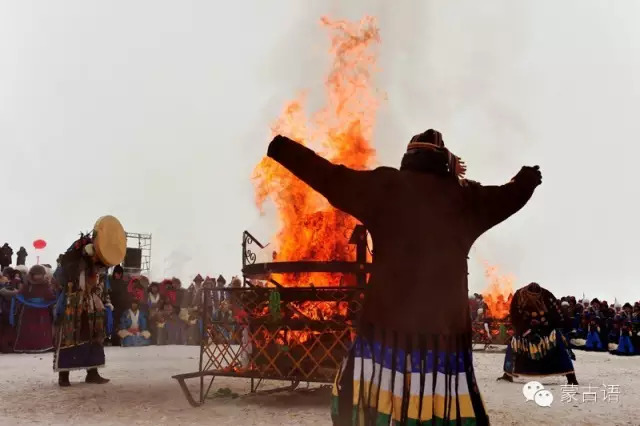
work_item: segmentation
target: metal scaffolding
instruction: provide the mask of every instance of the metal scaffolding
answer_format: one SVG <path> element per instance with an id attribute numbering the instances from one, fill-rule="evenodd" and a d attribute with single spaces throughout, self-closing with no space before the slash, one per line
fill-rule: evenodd
<path id="1" fill-rule="evenodd" d="M 127 242 L 127 248 L 137 248 L 141 250 L 141 264 L 140 269 L 124 267 L 124 271 L 126 275 L 149 275 L 151 268 L 151 252 L 152 234 L 134 233 L 126 232 Z"/>

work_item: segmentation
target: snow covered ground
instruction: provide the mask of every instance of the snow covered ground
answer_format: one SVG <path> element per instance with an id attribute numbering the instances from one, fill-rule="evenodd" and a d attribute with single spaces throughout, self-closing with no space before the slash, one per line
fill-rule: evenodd
<path id="1" fill-rule="evenodd" d="M 329 425 L 329 390 L 322 389 L 312 392 L 299 391 L 267 395 L 249 395 L 236 398 L 211 398 L 203 407 L 193 408 L 188 404 L 172 375 L 198 370 L 198 347 L 184 346 L 153 346 L 140 348 L 107 348 L 107 365 L 100 373 L 113 381 L 103 386 L 83 384 L 84 372 L 71 372 L 72 388 L 59 389 L 56 376 L 52 371 L 52 354 L 30 355 L 0 355 L 0 425 L 36 424 L 41 425 L 191 425 L 199 424 L 232 425 Z M 576 396 L 577 400 L 570 403 L 562 401 L 564 379 L 559 377 L 541 381 L 555 398 L 550 407 L 540 407 L 533 401 L 526 402 L 522 392 L 524 381 L 512 384 L 495 380 L 501 373 L 504 354 L 475 352 L 476 373 L 493 425 L 640 425 L 640 357 L 624 358 L 606 354 L 577 352 L 577 375 L 581 385 Z M 227 387 L 242 395 L 249 391 L 248 379 L 217 378 L 211 390 Z M 619 402 L 609 393 L 609 402 L 603 401 L 602 384 L 619 386 Z M 588 384 L 596 390 L 597 401 L 589 403 Z M 272 382 L 265 385 L 275 387 L 281 383 Z"/>

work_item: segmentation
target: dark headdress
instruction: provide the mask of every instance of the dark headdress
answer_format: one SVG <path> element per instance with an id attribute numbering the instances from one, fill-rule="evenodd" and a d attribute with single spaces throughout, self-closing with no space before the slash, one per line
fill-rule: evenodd
<path id="1" fill-rule="evenodd" d="M 402 160 L 401 169 L 404 169 L 448 175 L 461 179 L 463 178 L 466 171 L 466 167 L 461 159 L 449 151 L 444 144 L 441 133 L 433 129 L 429 129 L 423 133 L 413 136 L 407 148 L 407 151 Z"/>

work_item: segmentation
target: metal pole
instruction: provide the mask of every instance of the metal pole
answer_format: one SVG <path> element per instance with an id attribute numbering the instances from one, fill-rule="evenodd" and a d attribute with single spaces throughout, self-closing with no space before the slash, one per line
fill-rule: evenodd
<path id="1" fill-rule="evenodd" d="M 202 373 L 203 369 L 203 357 L 204 349 L 205 345 L 208 340 L 208 336 L 207 329 L 208 325 L 207 318 L 208 306 L 209 294 L 209 290 L 203 286 L 202 291 L 203 296 L 204 294 L 204 300 L 202 304 L 203 308 L 203 311 L 201 315 L 202 319 L 202 332 L 200 349 L 199 364 L 199 372 Z M 204 378 L 201 374 L 200 379 L 200 402 L 204 404 Z"/>

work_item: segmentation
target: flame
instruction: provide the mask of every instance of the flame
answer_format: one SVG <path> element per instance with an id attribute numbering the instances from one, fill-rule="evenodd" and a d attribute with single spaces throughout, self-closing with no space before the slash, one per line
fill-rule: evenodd
<path id="1" fill-rule="evenodd" d="M 487 316 L 494 319 L 505 319 L 509 313 L 510 306 L 512 298 L 515 279 L 512 275 L 506 275 L 500 274 L 499 268 L 485 263 L 485 275 L 489 283 L 482 293 L 483 299 L 486 304 L 488 309 Z"/>
<path id="2" fill-rule="evenodd" d="M 325 17 L 321 21 L 322 25 L 330 31 L 332 64 L 326 80 L 327 105 L 310 118 L 304 112 L 305 96 L 300 96 L 286 105 L 281 115 L 272 126 L 273 135 L 282 134 L 315 150 L 334 163 L 341 164 L 356 169 L 367 169 L 374 165 L 375 151 L 371 145 L 371 141 L 375 117 L 379 102 L 372 84 L 372 75 L 375 70 L 376 56 L 370 49 L 379 42 L 379 32 L 373 17 L 365 17 L 359 22 L 336 21 Z M 275 261 L 329 260 L 344 261 L 355 260 L 355 247 L 348 244 L 351 232 L 357 223 L 356 219 L 330 206 L 323 197 L 270 158 L 264 158 L 255 168 L 252 176 L 255 186 L 255 201 L 260 211 L 268 198 L 274 202 L 278 212 L 279 230 L 273 239 L 276 246 Z M 311 273 L 307 274 L 287 274 L 271 277 L 283 285 L 346 285 L 341 274 Z"/>

